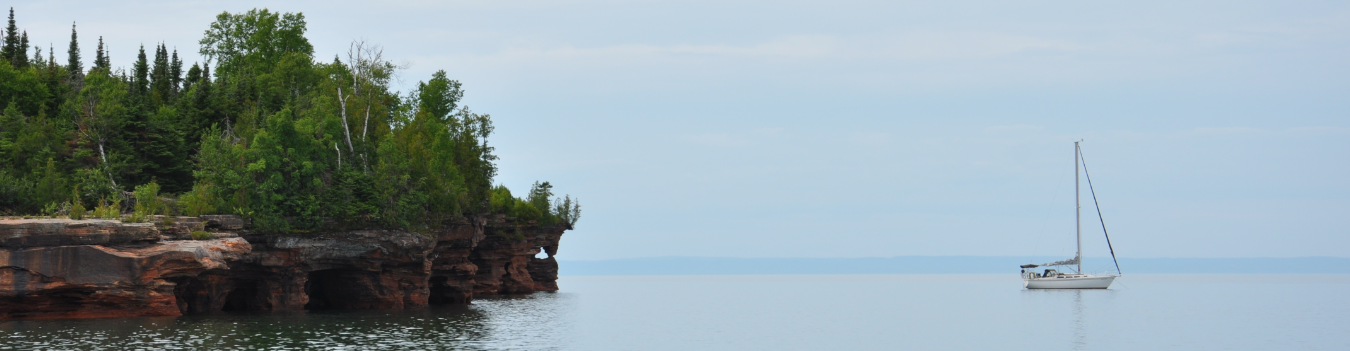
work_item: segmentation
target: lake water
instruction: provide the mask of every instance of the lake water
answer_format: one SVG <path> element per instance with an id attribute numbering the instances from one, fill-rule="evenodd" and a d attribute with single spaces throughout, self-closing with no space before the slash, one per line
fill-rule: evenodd
<path id="1" fill-rule="evenodd" d="M 1034 291 L 1021 289 L 1018 275 L 953 275 L 588 276 L 564 276 L 560 281 L 563 291 L 510 298 L 480 299 L 470 306 L 445 306 L 415 311 L 336 311 L 121 319 L 0 321 L 0 349 L 94 349 L 115 350 L 154 349 L 321 349 L 344 350 L 388 349 L 539 350 L 977 350 L 1350 350 L 1350 275 L 1125 275 L 1108 291 Z"/>

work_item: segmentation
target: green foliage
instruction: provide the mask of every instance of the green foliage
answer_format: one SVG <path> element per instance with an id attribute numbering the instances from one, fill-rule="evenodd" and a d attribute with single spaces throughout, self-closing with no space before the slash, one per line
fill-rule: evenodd
<path id="1" fill-rule="evenodd" d="M 511 211 L 515 208 L 515 204 L 518 200 L 512 195 L 509 189 L 501 185 L 499 185 L 492 188 L 489 198 L 489 212 L 505 214 L 512 217 Z"/>
<path id="2" fill-rule="evenodd" d="M 42 169 L 32 195 L 35 203 L 57 204 L 65 201 L 66 187 L 66 181 L 55 165 L 54 161 L 51 158 L 47 159 L 46 167 Z M 48 216 L 55 212 L 43 210 Z"/>
<path id="3" fill-rule="evenodd" d="M 504 186 L 499 185 L 491 189 L 489 201 L 489 212 L 504 214 L 522 221 L 534 220 L 543 225 L 551 225 L 561 223 L 565 223 L 570 227 L 575 225 L 580 215 L 580 204 L 569 195 L 559 198 L 553 198 L 552 185 L 548 182 L 535 182 L 527 198 L 523 199 L 513 197 L 509 189 Z"/>
<path id="4" fill-rule="evenodd" d="M 68 50 L 68 58 L 66 68 L 70 74 L 71 81 L 77 81 L 82 78 L 84 71 L 82 67 L 82 63 L 80 51 L 78 44 L 78 37 L 75 25 L 73 22 L 72 27 L 71 39 Z"/>
<path id="5" fill-rule="evenodd" d="M 76 186 L 69 201 L 69 218 L 77 220 L 84 218 L 86 210 L 80 197 L 78 185 Z"/>
<path id="6" fill-rule="evenodd" d="M 212 234 L 208 232 L 197 230 L 198 231 L 193 231 L 189 234 L 193 240 L 208 240 L 212 238 Z"/>
<path id="7" fill-rule="evenodd" d="M 197 216 L 205 214 L 213 214 L 218 213 L 220 202 L 214 185 L 210 183 L 200 182 L 193 186 L 193 190 L 179 197 L 179 204 L 184 215 L 191 216 Z"/>
<path id="8" fill-rule="evenodd" d="M 66 142 L 66 131 L 61 122 L 47 117 L 44 112 L 34 115 L 25 115 L 18 107 L 16 103 L 11 102 L 0 116 L 0 153 L 6 167 L 18 174 L 31 174 L 45 172 L 47 165 L 69 151 Z M 51 198 L 47 195 L 43 200 Z"/>
<path id="9" fill-rule="evenodd" d="M 111 203 L 111 204 L 107 202 L 106 198 L 101 198 L 95 208 L 92 214 L 93 217 L 105 219 L 120 219 L 121 211 L 121 201 L 117 200 Z"/>
<path id="10" fill-rule="evenodd" d="M 219 14 L 202 36 L 200 51 L 208 60 L 183 72 L 182 63 L 167 43 L 154 44 L 153 57 L 143 49 L 129 67 L 112 67 L 100 37 L 92 69 L 82 73 L 74 28 L 67 63 L 0 60 L 0 178 L 0 213 L 68 213 L 81 218 L 84 204 L 97 203 L 90 216 L 114 219 L 129 211 L 132 222 L 175 211 L 191 215 L 234 213 L 250 218 L 256 231 L 268 233 L 304 233 L 332 227 L 355 228 L 379 226 L 417 230 L 486 213 L 503 213 L 518 219 L 546 224 L 575 222 L 579 208 L 570 197 L 554 199 L 550 183 L 538 183 L 524 199 L 515 198 L 505 187 L 493 187 L 497 159 L 486 139 L 495 131 L 490 117 L 463 106 L 464 87 L 440 70 L 405 94 L 391 90 L 390 83 L 399 67 L 382 57 L 381 48 L 356 41 L 344 59 L 315 62 L 303 14 L 258 10 Z M 134 209 L 122 208 L 128 189 L 134 189 Z M 159 198 L 178 196 L 172 207 Z"/>
<path id="11" fill-rule="evenodd" d="M 288 53 L 297 53 L 312 57 L 313 47 L 304 36 L 306 29 L 303 13 L 275 13 L 265 9 L 253 9 L 244 13 L 234 14 L 227 12 L 220 13 L 200 41 L 201 47 L 200 54 L 218 63 L 217 74 L 226 77 L 237 75 L 251 75 L 255 73 L 268 71 Z"/>
<path id="12" fill-rule="evenodd" d="M 580 206 L 579 202 L 571 198 L 570 195 L 566 195 L 560 201 L 556 201 L 553 210 L 553 214 L 563 223 L 567 223 L 569 228 L 574 227 L 580 216 Z"/>
<path id="13" fill-rule="evenodd" d="M 151 183 L 135 187 L 134 195 L 136 202 L 132 216 L 127 219 L 131 222 L 143 222 L 151 216 L 158 214 L 168 215 L 167 208 L 164 203 L 159 197 L 160 186 L 154 181 L 149 182 Z"/>
<path id="14" fill-rule="evenodd" d="M 55 202 L 51 202 L 46 205 L 42 208 L 41 214 L 44 216 L 51 217 L 56 215 L 60 208 L 60 204 Z"/>
<path id="15" fill-rule="evenodd" d="M 418 108 L 431 117 L 442 121 L 448 119 L 454 111 L 463 96 L 462 83 L 447 78 L 445 71 L 441 70 L 434 73 L 431 79 L 425 83 L 419 83 L 417 90 Z"/>
<path id="16" fill-rule="evenodd" d="M 537 209 L 542 213 L 550 211 L 550 200 L 553 196 L 552 189 L 552 185 L 546 181 L 541 183 L 536 181 L 533 185 L 526 200 L 530 205 Z"/>
<path id="17" fill-rule="evenodd" d="M 33 213 L 37 209 L 28 209 L 29 203 L 31 199 L 35 184 L 28 179 L 24 178 L 4 169 L 0 169 L 0 214 L 4 214 L 11 215 L 24 212 Z"/>
<path id="18" fill-rule="evenodd" d="M 51 98 L 50 87 L 42 82 L 37 69 L 29 68 L 15 68 L 11 63 L 0 60 L 0 104 L 15 104 L 22 113 L 29 116 L 38 114 Z"/>

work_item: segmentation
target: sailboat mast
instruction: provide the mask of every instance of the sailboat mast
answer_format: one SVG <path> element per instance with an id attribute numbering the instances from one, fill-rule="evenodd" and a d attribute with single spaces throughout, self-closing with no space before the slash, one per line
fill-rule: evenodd
<path id="1" fill-rule="evenodd" d="M 1081 213 L 1079 181 L 1079 142 L 1075 140 L 1075 152 L 1074 156 L 1075 162 L 1075 198 L 1076 220 L 1077 253 L 1076 257 L 1078 269 L 1078 273 L 1082 274 L 1082 253 L 1081 230 Z"/>

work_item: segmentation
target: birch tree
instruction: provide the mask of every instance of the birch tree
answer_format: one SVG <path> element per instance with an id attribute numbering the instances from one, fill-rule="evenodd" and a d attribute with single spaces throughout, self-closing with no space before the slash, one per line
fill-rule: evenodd
<path id="1" fill-rule="evenodd" d="M 100 168 L 107 174 L 111 187 L 117 190 L 118 186 L 112 174 L 108 155 L 109 143 L 118 127 L 117 119 L 126 111 L 122 102 L 127 93 L 126 87 L 118 81 L 116 77 L 111 77 L 106 69 L 96 68 L 86 77 L 85 84 L 76 97 L 78 112 L 77 130 L 79 141 L 94 150 L 98 156 Z"/>

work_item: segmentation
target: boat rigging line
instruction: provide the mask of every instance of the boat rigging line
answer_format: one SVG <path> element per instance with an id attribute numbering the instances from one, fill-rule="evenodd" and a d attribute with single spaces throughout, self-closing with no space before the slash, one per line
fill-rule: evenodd
<path id="1" fill-rule="evenodd" d="M 1078 148 L 1079 157 L 1083 165 L 1084 174 L 1089 184 L 1090 192 L 1091 193 L 1099 216 L 1099 220 L 1102 225 L 1103 231 L 1115 265 L 1119 274 L 1122 274 L 1112 246 L 1104 222 L 1098 201 L 1090 179 L 1090 175 L 1087 169 L 1085 158 L 1082 154 L 1081 148 Z"/>

